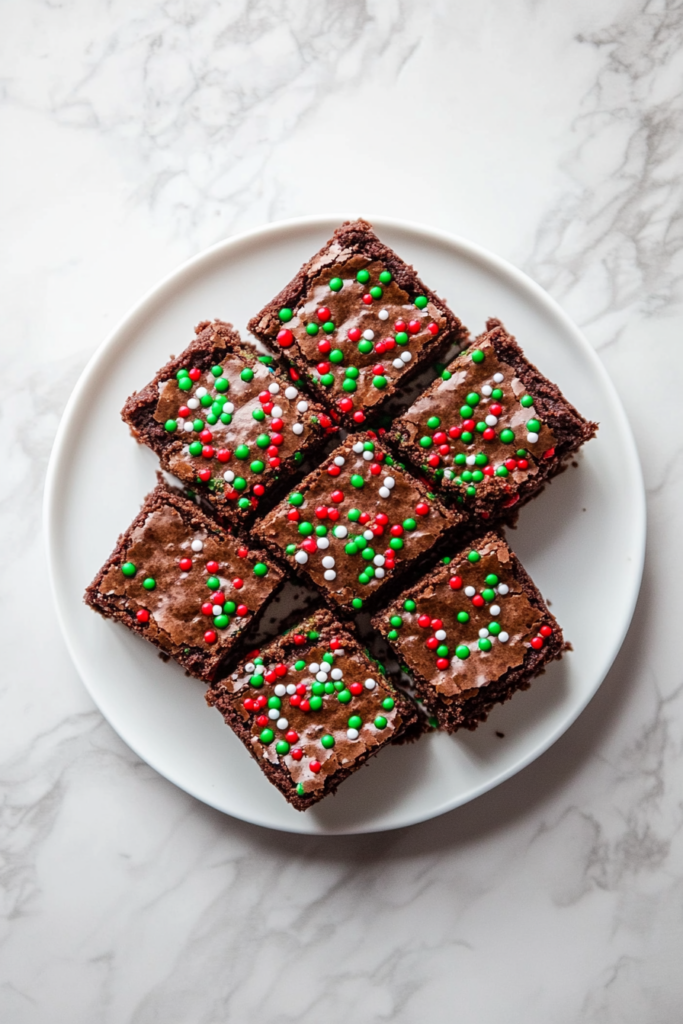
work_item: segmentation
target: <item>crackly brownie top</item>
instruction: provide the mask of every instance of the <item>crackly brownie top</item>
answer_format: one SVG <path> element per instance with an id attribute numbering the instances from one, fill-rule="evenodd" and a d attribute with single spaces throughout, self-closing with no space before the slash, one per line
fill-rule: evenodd
<path id="1" fill-rule="evenodd" d="M 422 468 L 448 487 L 457 490 L 465 499 L 484 494 L 498 497 L 503 503 L 526 479 L 537 475 L 544 460 L 554 457 L 556 439 L 551 429 L 541 418 L 534 405 L 534 400 L 512 366 L 499 357 L 489 337 L 485 336 L 475 346 L 456 358 L 443 373 L 443 379 L 433 385 L 396 423 L 396 435 L 422 449 L 424 460 Z"/>
<path id="2" fill-rule="evenodd" d="M 399 560 L 413 560 L 429 549 L 454 519 L 414 478 L 399 468 L 372 432 L 351 436 L 328 457 L 321 469 L 311 474 L 255 528 L 259 536 L 282 547 L 292 567 L 304 566 L 314 582 L 326 590 L 341 604 L 361 608 L 364 600 L 389 577 Z"/>
<path id="3" fill-rule="evenodd" d="M 309 276 L 308 290 L 296 308 L 283 307 L 279 310 L 280 328 L 276 341 L 287 352 L 295 343 L 309 366 L 311 378 L 325 388 L 331 400 L 338 401 L 340 409 L 347 413 L 357 410 L 359 423 L 364 419 L 363 409 L 381 402 L 388 386 L 398 384 L 411 368 L 411 364 L 420 360 L 422 350 L 447 328 L 447 320 L 442 311 L 425 295 L 409 293 L 395 281 L 392 274 L 382 262 L 358 254 L 331 265 L 322 262 L 318 276 Z"/>
<path id="4" fill-rule="evenodd" d="M 392 739 L 403 727 L 399 699 L 373 663 L 361 650 L 351 636 L 328 616 L 318 614 L 278 641 L 267 646 L 259 655 L 239 664 L 235 672 L 207 694 L 207 700 L 224 712 L 232 709 L 250 733 L 255 754 L 287 769 L 299 797 L 324 788 L 326 778 L 341 770 L 351 768 L 359 757 Z"/>
<path id="5" fill-rule="evenodd" d="M 126 536 L 116 561 L 104 574 L 96 588 L 103 596 L 122 598 L 124 605 L 162 646 L 187 646 L 206 650 L 211 655 L 243 628 L 246 619 L 259 609 L 282 579 L 282 572 L 259 552 L 250 551 L 245 543 L 219 530 L 209 529 L 202 519 L 189 519 L 172 502 L 154 508 Z"/>
<path id="6" fill-rule="evenodd" d="M 236 352 L 229 352 L 218 363 L 201 371 L 191 360 L 170 379 L 159 383 L 159 397 L 153 416 L 173 439 L 173 444 L 164 450 L 164 465 L 185 483 L 194 483 L 199 479 L 212 491 L 235 503 L 241 511 L 248 510 L 263 494 L 269 477 L 276 475 L 282 462 L 290 458 L 298 462 L 303 460 L 302 449 L 311 436 L 319 437 L 323 430 L 316 409 L 296 387 L 275 376 L 272 369 L 260 362 L 256 353 L 251 361 Z"/>
<path id="7" fill-rule="evenodd" d="M 498 680 L 510 669 L 522 664 L 529 649 L 541 650 L 553 630 L 551 617 L 538 594 L 533 593 L 538 605 L 530 600 L 528 579 L 524 588 L 516 575 L 513 557 L 505 541 L 496 534 L 488 534 L 473 547 L 432 572 L 418 585 L 392 604 L 377 622 L 408 665 L 432 684 L 440 696 L 447 698 L 476 690 Z"/>

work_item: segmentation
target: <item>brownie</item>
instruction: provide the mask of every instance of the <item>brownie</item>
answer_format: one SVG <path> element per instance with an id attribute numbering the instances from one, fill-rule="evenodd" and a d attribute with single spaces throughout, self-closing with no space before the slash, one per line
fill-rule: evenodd
<path id="1" fill-rule="evenodd" d="M 525 689 L 552 659 L 558 659 L 566 648 L 561 629 L 525 570 L 500 533 L 491 531 L 456 553 L 447 564 L 434 568 L 373 619 L 373 624 L 386 638 L 415 679 L 417 696 L 444 731 L 453 732 L 461 728 L 473 729 L 485 719 L 494 704 L 506 701 L 518 690 Z"/>
<path id="2" fill-rule="evenodd" d="M 527 360 L 518 344 L 498 320 L 490 319 L 484 332 L 468 350 L 458 355 L 443 373 L 394 424 L 389 436 L 403 454 L 472 515 L 492 523 L 516 516 L 517 508 L 537 494 L 551 477 L 562 471 L 581 445 L 595 435 L 598 425 L 583 418 L 554 385 Z"/>
<path id="3" fill-rule="evenodd" d="M 230 324 L 218 321 L 200 323 L 195 330 L 197 337 L 184 352 L 161 369 L 152 382 L 128 399 L 121 414 L 136 439 L 150 447 L 158 456 L 162 466 L 199 494 L 223 521 L 243 521 L 252 518 L 260 503 L 303 462 L 304 456 L 317 450 L 326 440 L 328 433 L 336 430 L 326 412 L 276 369 L 272 356 L 260 355 L 253 345 L 243 342 Z"/>
<path id="4" fill-rule="evenodd" d="M 268 557 L 214 522 L 192 502 L 160 485 L 148 495 L 139 514 L 119 540 L 116 548 L 85 593 L 85 602 L 105 617 L 118 621 L 156 645 L 193 675 L 209 682 L 283 581 L 285 573 Z"/>
<path id="5" fill-rule="evenodd" d="M 218 681 L 207 691 L 206 700 L 219 711 L 256 760 L 266 776 L 295 808 L 303 811 L 337 789 L 338 785 L 387 744 L 405 739 L 407 730 L 414 730 L 418 718 L 414 704 L 396 690 L 349 632 L 342 628 L 327 611 L 317 611 L 289 633 L 274 640 L 249 660 L 242 660 L 233 673 Z"/>
<path id="6" fill-rule="evenodd" d="M 285 499 L 253 527 L 255 536 L 294 569 L 303 571 L 322 592 L 329 606 L 348 615 L 372 606 L 379 591 L 426 555 L 436 543 L 465 518 L 458 513 L 447 510 L 422 483 L 397 465 L 373 432 L 350 436 L 328 456 L 321 467 L 309 474 Z"/>
<path id="7" fill-rule="evenodd" d="M 453 345 L 462 345 L 469 333 L 441 299 L 420 280 L 413 268 L 379 240 L 368 222 L 361 220 L 342 224 L 324 247 L 303 266 L 294 279 L 248 323 L 250 332 L 279 352 L 307 379 L 315 394 L 341 417 L 346 426 L 355 427 L 380 410 L 391 396 L 405 388 L 405 383 Z"/>

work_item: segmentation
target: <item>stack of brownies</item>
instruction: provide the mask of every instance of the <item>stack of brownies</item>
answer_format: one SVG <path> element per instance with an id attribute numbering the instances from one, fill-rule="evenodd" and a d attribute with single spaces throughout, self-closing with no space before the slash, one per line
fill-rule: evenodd
<path id="1" fill-rule="evenodd" d="M 506 701 L 567 649 L 561 629 L 501 531 L 597 431 L 528 360 L 501 323 L 491 319 L 475 341 L 446 304 L 361 220 L 343 225 L 285 288 L 248 325 L 262 347 L 243 341 L 230 323 L 201 322 L 193 342 L 125 403 L 122 415 L 136 439 L 154 450 L 167 477 L 160 481 L 87 591 L 85 601 L 104 616 L 123 623 L 209 685 L 205 700 L 218 709 L 270 780 L 296 809 L 305 811 L 387 744 L 417 739 L 425 730 L 475 729 L 497 702 Z M 317 595 L 317 605 L 305 619 L 280 632 L 257 651 L 248 649 L 265 610 L 288 579 L 303 578 Z M 391 646 L 411 684 L 399 688 L 359 639 L 357 616 L 370 612 L 374 630 Z M 407 410 L 399 407 L 407 384 L 451 350 L 457 355 Z"/>

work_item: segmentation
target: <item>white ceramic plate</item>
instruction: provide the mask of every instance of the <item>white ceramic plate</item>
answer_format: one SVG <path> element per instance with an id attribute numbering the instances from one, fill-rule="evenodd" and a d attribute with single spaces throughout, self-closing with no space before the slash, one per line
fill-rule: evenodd
<path id="1" fill-rule="evenodd" d="M 155 457 L 132 440 L 118 413 L 127 395 L 147 382 L 168 358 L 188 345 L 196 322 L 219 316 L 243 330 L 249 318 L 284 285 L 344 218 L 309 218 L 276 224 L 220 243 L 187 263 L 146 296 L 96 352 L 74 390 L 60 426 L 48 471 L 45 511 L 50 567 L 57 609 L 69 649 L 89 693 L 111 725 L 139 756 L 178 786 L 216 808 L 247 821 L 292 832 L 332 834 L 386 830 L 422 821 L 462 804 L 502 782 L 540 755 L 570 726 L 600 685 L 626 635 L 640 584 L 645 536 L 644 492 L 637 455 L 625 414 L 601 363 L 571 321 L 545 292 L 511 265 L 472 244 L 428 228 L 375 218 L 375 230 L 445 299 L 474 333 L 482 330 L 487 317 L 496 315 L 518 337 L 527 354 L 585 415 L 601 423 L 598 438 L 587 445 L 578 468 L 567 471 L 522 513 L 511 543 L 556 614 L 574 650 L 523 693 L 495 711 L 475 733 L 426 736 L 418 743 L 386 750 L 341 786 L 339 793 L 304 814 L 293 810 L 270 784 L 219 715 L 204 704 L 202 684 L 186 677 L 177 665 L 160 661 L 156 650 L 120 626 L 105 621 L 84 606 L 81 595 L 155 482 Z"/>

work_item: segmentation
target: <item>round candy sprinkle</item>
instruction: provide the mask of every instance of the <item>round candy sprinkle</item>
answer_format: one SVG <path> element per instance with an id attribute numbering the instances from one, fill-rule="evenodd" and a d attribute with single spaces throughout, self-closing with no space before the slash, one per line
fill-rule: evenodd
<path id="1" fill-rule="evenodd" d="M 368 282 L 370 278 L 369 272 L 365 269 L 360 269 L 356 275 L 356 279 L 359 283 L 364 284 Z"/>
<path id="2" fill-rule="evenodd" d="M 261 742 L 266 745 L 270 744 L 274 738 L 274 734 L 273 730 L 269 728 L 264 728 L 261 732 L 259 736 Z"/>
<path id="3" fill-rule="evenodd" d="M 471 354 L 472 362 L 479 364 L 483 362 L 485 358 L 485 354 L 480 350 L 476 350 Z"/>
<path id="4" fill-rule="evenodd" d="M 383 270 L 379 275 L 379 279 L 381 283 L 386 284 L 391 282 L 392 278 L 391 273 L 387 270 Z"/>
<path id="5" fill-rule="evenodd" d="M 291 309 L 286 307 L 284 307 L 279 310 L 279 319 L 283 322 L 288 322 L 292 319 L 293 313 Z"/>
<path id="6" fill-rule="evenodd" d="M 485 651 L 490 651 L 492 647 L 492 644 L 490 640 L 486 638 L 482 638 L 478 640 L 478 646 L 480 650 Z"/>
<path id="7" fill-rule="evenodd" d="M 254 374 L 253 370 L 247 367 L 242 370 L 240 374 L 240 379 L 246 382 L 253 380 Z"/>
<path id="8" fill-rule="evenodd" d="M 381 299 L 383 292 L 382 288 L 378 286 L 375 286 L 370 289 L 370 294 L 373 299 Z"/>
<path id="9" fill-rule="evenodd" d="M 375 727 L 379 730 L 383 730 L 387 725 L 387 719 L 383 716 L 377 716 L 374 721 Z"/>
<path id="10" fill-rule="evenodd" d="M 395 705 L 395 701 L 390 697 L 386 697 L 382 702 L 382 708 L 385 710 L 392 710 Z"/>
<path id="11" fill-rule="evenodd" d="M 356 488 L 362 488 L 364 485 L 364 481 L 363 477 L 358 474 L 353 474 L 350 479 L 351 485 Z M 351 516 L 349 513 L 349 519 Z"/>
<path id="12" fill-rule="evenodd" d="M 124 576 L 131 578 L 135 576 L 137 569 L 134 563 L 130 562 L 126 562 L 121 565 L 121 570 Z"/>
<path id="13" fill-rule="evenodd" d="M 334 277 L 329 281 L 329 286 L 332 291 L 336 292 L 341 290 L 343 286 L 343 280 L 338 277 Z"/>
<path id="14" fill-rule="evenodd" d="M 328 733 L 321 738 L 321 742 L 322 746 L 326 749 L 331 749 L 335 744 L 335 740 L 333 736 Z"/>
<path id="15" fill-rule="evenodd" d="M 419 309 L 423 309 L 427 306 L 428 302 L 427 298 L 424 296 L 417 296 L 413 304 Z"/>
<path id="16" fill-rule="evenodd" d="M 147 577 L 143 582 L 143 587 L 147 590 L 154 590 L 156 587 L 156 580 L 152 577 Z"/>
<path id="17" fill-rule="evenodd" d="M 268 567 L 265 563 L 261 562 L 257 562 L 253 568 L 254 575 L 258 577 L 262 577 L 266 575 L 268 571 Z"/>
<path id="18" fill-rule="evenodd" d="M 463 660 L 467 659 L 470 655 L 470 650 L 468 646 L 464 645 L 457 645 L 455 653 L 457 657 Z"/>
<path id="19" fill-rule="evenodd" d="M 520 400 L 520 403 L 524 408 L 528 408 L 532 406 L 535 400 L 529 395 L 523 395 Z"/>

